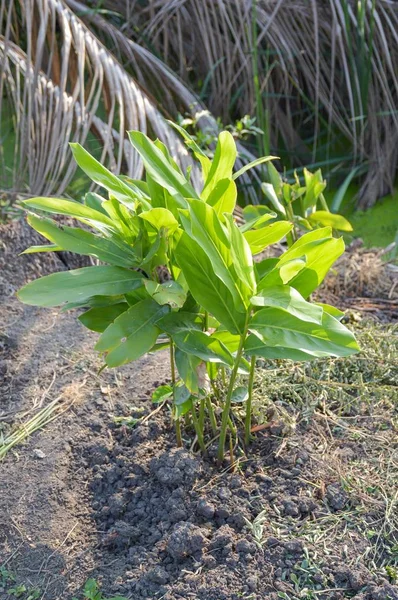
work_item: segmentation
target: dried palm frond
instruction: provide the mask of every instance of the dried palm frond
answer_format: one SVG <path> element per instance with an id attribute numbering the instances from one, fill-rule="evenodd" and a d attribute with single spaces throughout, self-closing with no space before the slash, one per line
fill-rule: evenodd
<path id="1" fill-rule="evenodd" d="M 73 177 L 76 168 L 67 144 L 72 141 L 88 146 L 100 160 L 116 173 L 123 172 L 137 179 L 143 174 L 141 161 L 127 140 L 126 130 L 137 129 L 162 139 L 184 171 L 193 163 L 184 144 L 164 117 L 176 117 L 178 112 L 201 116 L 198 125 L 217 134 L 218 125 L 199 98 L 161 61 L 147 50 L 129 39 L 118 29 L 95 12 L 87 10 L 85 3 L 73 0 L 0 0 L 0 92 L 1 188 L 35 194 L 56 195 L 64 193 Z M 195 187 L 200 186 L 200 175 L 194 167 L 190 177 Z M 240 163 L 254 158 L 248 151 L 242 152 Z M 98 38 L 101 33 L 104 42 L 111 40 L 113 53 Z M 256 202 L 255 189 L 247 187 L 247 194 Z M 129 65 L 128 70 L 117 60 L 116 56 Z M 248 176 L 242 178 L 246 187 L 249 182 Z"/>
<path id="2" fill-rule="evenodd" d="M 36 194 L 54 195 L 63 193 L 73 176 L 75 168 L 67 143 L 72 141 L 85 144 L 89 137 L 99 159 L 115 172 L 123 171 L 133 177 L 140 177 L 142 172 L 141 160 L 126 140 L 126 130 L 137 129 L 158 137 L 165 142 L 184 170 L 192 163 L 184 145 L 164 118 L 156 103 L 149 97 L 95 36 L 61 0 L 0 0 L 0 113 L 3 121 L 7 112 L 12 114 L 15 146 L 11 159 L 2 153 L 2 171 L 7 177 L 7 187 Z M 199 175 L 194 171 L 192 175 L 195 182 Z M 4 145 L 4 130 L 0 134 Z"/>
<path id="3" fill-rule="evenodd" d="M 262 100 L 263 125 L 277 154 L 283 149 L 294 165 L 322 162 L 329 166 L 329 172 L 337 174 L 361 166 L 362 184 L 359 206 L 367 207 L 393 187 L 398 160 L 398 3 L 385 0 L 249 0 L 105 0 L 105 6 L 121 13 L 126 21 L 123 34 L 155 50 L 184 81 L 204 81 L 210 110 L 227 121 L 234 114 L 254 113 L 260 96 Z"/>

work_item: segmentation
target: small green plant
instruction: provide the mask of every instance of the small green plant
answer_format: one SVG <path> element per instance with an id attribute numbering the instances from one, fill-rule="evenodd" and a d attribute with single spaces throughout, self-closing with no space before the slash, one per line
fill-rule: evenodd
<path id="1" fill-rule="evenodd" d="M 304 167 L 304 185 L 300 180 L 296 172 L 294 174 L 294 182 L 290 183 L 284 180 L 273 165 L 270 162 L 267 166 L 270 182 L 261 184 L 261 188 L 274 209 L 280 218 L 288 220 L 292 225 L 292 229 L 287 235 L 287 240 L 290 246 L 298 239 L 298 231 L 306 232 L 321 227 L 330 227 L 338 231 L 349 232 L 353 230 L 351 224 L 341 215 L 330 212 L 329 208 L 323 193 L 326 187 L 326 183 L 319 168 L 314 174 Z"/>
<path id="2" fill-rule="evenodd" d="M 0 584 L 3 585 L 7 584 L 11 582 L 15 581 L 15 577 L 4 565 L 0 566 Z"/>
<path id="3" fill-rule="evenodd" d="M 177 119 L 177 124 L 188 133 L 192 140 L 196 142 L 199 147 L 209 158 L 213 158 L 216 145 L 219 133 L 224 129 L 230 132 L 234 139 L 239 140 L 247 140 L 254 136 L 263 135 L 263 131 L 256 125 L 256 118 L 249 115 L 245 115 L 240 119 L 237 120 L 232 124 L 224 126 L 219 118 L 217 118 L 214 125 L 214 117 L 212 117 L 209 126 L 199 124 L 202 119 L 206 124 L 206 119 L 211 116 L 208 110 L 198 111 L 194 116 L 190 114 L 186 116 L 179 115 Z"/>
<path id="4" fill-rule="evenodd" d="M 275 213 L 249 215 L 245 224 L 238 226 L 233 217 L 237 197 L 236 180 L 253 166 L 270 161 L 271 157 L 260 158 L 233 173 L 237 151 L 233 137 L 228 131 L 220 132 L 213 160 L 209 159 L 185 130 L 176 126 L 200 164 L 204 182 L 200 193 L 191 184 L 189 174 L 183 174 L 164 145 L 158 140 L 153 142 L 140 131 L 129 132 L 130 141 L 145 165 L 146 182 L 112 174 L 77 143 L 71 146 L 78 164 L 94 182 L 107 190 L 108 198 L 92 193 L 86 195 L 84 204 L 62 199 L 34 198 L 25 202 L 30 225 L 50 241 L 49 245 L 27 248 L 26 253 L 65 250 L 93 256 L 103 264 L 50 275 L 27 284 L 18 293 L 21 302 L 45 307 L 86 308 L 79 318 L 86 327 L 101 334 L 95 348 L 104 356 L 106 367 L 117 367 L 137 359 L 147 353 L 169 348 L 172 384 L 157 391 L 155 401 L 170 400 L 176 428 L 177 445 L 182 445 L 181 418 L 195 432 L 198 446 L 205 453 L 209 438 L 218 439 L 218 463 L 223 462 L 227 433 L 232 449 L 243 438 L 247 446 L 251 440 L 252 394 L 256 358 L 308 360 L 329 356 L 344 357 L 360 351 L 354 336 L 340 321 L 341 312 L 331 306 L 311 303 L 307 300 L 322 281 L 332 264 L 344 251 L 344 240 L 334 238 L 330 226 L 310 231 L 297 240 L 279 258 L 266 258 L 254 264 L 253 257 L 291 233 L 294 225 L 287 220 L 269 223 Z M 66 215 L 84 223 L 85 228 L 71 227 L 42 216 L 42 212 Z M 247 386 L 237 385 L 239 374 L 249 377 Z"/>
<path id="5" fill-rule="evenodd" d="M 83 598 L 86 600 L 128 600 L 124 597 L 120 596 L 109 598 L 104 597 L 100 589 L 98 584 L 95 579 L 89 579 L 85 584 L 83 590 Z M 73 598 L 73 600 L 78 600 L 77 598 Z"/>

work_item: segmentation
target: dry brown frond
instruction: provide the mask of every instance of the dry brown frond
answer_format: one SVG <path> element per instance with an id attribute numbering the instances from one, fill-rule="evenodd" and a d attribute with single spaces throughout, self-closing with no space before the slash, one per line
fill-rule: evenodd
<path id="1" fill-rule="evenodd" d="M 12 159 L 1 156 L 3 171 L 7 176 L 8 187 L 22 192 L 28 188 L 31 193 L 51 195 L 62 194 L 72 178 L 75 168 L 68 146 L 69 142 L 90 143 L 97 151 L 98 158 L 116 173 L 122 171 L 137 179 L 142 173 L 141 161 L 126 139 L 126 130 L 138 129 L 160 138 L 169 148 L 184 170 L 192 162 L 182 142 L 165 120 L 161 111 L 156 104 L 76 15 L 60 0 L 0 0 L 0 114 L 12 113 L 15 146 Z M 199 178 L 194 170 L 192 179 Z"/>
<path id="2" fill-rule="evenodd" d="M 257 46 L 259 81 L 265 108 L 268 112 L 269 134 L 274 148 L 285 147 L 295 164 L 308 164 L 322 156 L 335 158 L 334 172 L 361 164 L 365 173 L 360 200 L 361 207 L 365 208 L 392 188 L 398 161 L 398 4 L 387 0 L 370 1 L 338 0 L 146 0 L 105 0 L 108 8 L 119 11 L 126 19 L 124 33 L 143 44 L 147 41 L 179 75 L 186 82 L 192 81 L 192 73 L 197 80 L 208 81 L 209 109 L 226 120 L 233 114 L 253 113 L 256 105 L 254 47 Z M 330 147 L 331 141 L 341 149 Z"/>

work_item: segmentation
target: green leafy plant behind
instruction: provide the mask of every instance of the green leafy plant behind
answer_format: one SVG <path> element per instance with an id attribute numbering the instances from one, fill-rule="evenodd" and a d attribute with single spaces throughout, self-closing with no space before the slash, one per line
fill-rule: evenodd
<path id="1" fill-rule="evenodd" d="M 227 435 L 236 440 L 240 423 L 245 432 L 245 445 L 249 444 L 251 436 L 251 402 L 256 356 L 277 359 L 310 360 L 327 356 L 343 357 L 359 351 L 354 335 L 339 321 L 342 314 L 332 307 L 310 303 L 309 298 L 322 281 L 331 265 L 344 251 L 344 241 L 333 237 L 329 226 L 313 230 L 299 238 L 279 257 L 254 261 L 252 257 L 292 233 L 294 225 L 288 219 L 269 223 L 275 214 L 262 214 L 248 206 L 246 223 L 239 226 L 233 216 L 236 200 L 236 179 L 253 165 L 248 165 L 234 174 L 237 145 L 228 131 L 220 132 L 213 160 L 208 159 L 185 131 L 184 139 L 202 166 L 203 190 L 197 192 L 161 142 L 151 140 L 140 132 L 133 131 L 129 133 L 131 143 L 145 164 L 146 182 L 135 181 L 110 173 L 78 145 L 73 145 L 74 156 L 81 168 L 108 193 L 105 197 L 87 193 L 85 204 L 48 198 L 34 198 L 25 202 L 30 224 L 48 240 L 49 245 L 31 248 L 26 252 L 66 250 L 95 257 L 104 264 L 50 275 L 27 284 L 18 293 L 21 302 L 35 305 L 86 309 L 79 317 L 83 325 L 100 334 L 95 348 L 103 355 L 106 367 L 116 367 L 135 360 L 147 353 L 169 347 L 171 363 L 171 385 L 155 393 L 155 402 L 171 402 L 178 444 L 182 444 L 181 419 L 195 431 L 197 442 L 203 453 L 208 445 L 208 434 L 218 439 L 218 461 L 222 463 Z M 84 229 L 62 225 L 42 213 L 69 215 L 84 225 Z M 248 374 L 248 386 L 236 385 L 239 374 Z"/>
<path id="2" fill-rule="evenodd" d="M 294 174 L 295 183 L 290 183 L 284 180 L 272 164 L 267 165 L 268 170 L 269 182 L 262 183 L 261 188 L 273 208 L 281 219 L 287 219 L 293 226 L 292 231 L 287 235 L 287 240 L 290 246 L 297 239 L 298 231 L 310 231 L 317 228 L 327 226 L 337 231 L 352 232 L 352 227 L 348 220 L 341 215 L 330 212 L 329 208 L 323 193 L 326 187 L 326 183 L 323 179 L 320 168 L 314 174 L 304 167 L 304 183 L 301 182 L 296 172 Z"/>

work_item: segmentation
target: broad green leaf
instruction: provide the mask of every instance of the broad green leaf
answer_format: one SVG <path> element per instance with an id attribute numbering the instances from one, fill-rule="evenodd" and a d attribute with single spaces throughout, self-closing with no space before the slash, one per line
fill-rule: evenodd
<path id="1" fill-rule="evenodd" d="M 353 334 L 335 318 L 324 312 L 322 318 L 322 325 L 302 320 L 284 310 L 273 307 L 262 309 L 254 314 L 249 324 L 249 330 L 260 335 L 267 346 L 279 346 L 307 352 L 322 352 L 332 356 L 341 357 L 348 356 L 359 351 L 357 343 Z"/>
<path id="2" fill-rule="evenodd" d="M 240 341 L 240 336 L 232 334 L 227 331 L 220 329 L 212 333 L 212 337 L 218 339 L 228 350 L 231 354 L 235 354 L 238 349 Z M 243 374 L 248 374 L 250 370 L 250 365 L 246 359 L 243 356 L 239 365 L 238 373 Z"/>
<path id="3" fill-rule="evenodd" d="M 314 241 L 332 237 L 332 227 L 324 227 L 309 232 L 300 237 L 288 250 L 287 252 L 294 253 L 296 249 L 306 244 L 311 241 Z"/>
<path id="4" fill-rule="evenodd" d="M 177 312 L 171 312 L 162 318 L 158 325 L 162 329 L 169 335 L 173 336 L 178 333 L 186 331 L 190 331 L 194 329 L 202 332 L 203 324 L 203 320 L 200 315 L 182 311 Z"/>
<path id="5" fill-rule="evenodd" d="M 233 174 L 233 179 L 235 180 L 249 170 L 267 162 L 274 160 L 278 160 L 279 158 L 280 157 L 272 156 L 265 156 L 256 159 L 252 161 L 244 166 L 239 170 Z"/>
<path id="6" fill-rule="evenodd" d="M 89 329 L 101 333 L 121 314 L 126 311 L 130 306 L 126 303 L 119 303 L 112 305 L 103 307 L 91 308 L 78 317 L 82 324 Z"/>
<path id="7" fill-rule="evenodd" d="M 117 266 L 126 267 L 135 266 L 137 262 L 136 256 L 133 252 L 130 246 L 120 241 L 104 238 L 84 230 L 63 225 L 59 226 L 52 220 L 45 218 L 29 215 L 28 222 L 33 228 L 49 240 L 64 250 L 80 254 L 92 256 L 100 260 Z"/>
<path id="8" fill-rule="evenodd" d="M 155 181 L 147 171 L 146 177 L 151 199 L 151 206 L 147 208 L 164 208 L 170 211 L 178 222 L 179 218 L 178 208 L 187 206 L 185 200 L 178 199 L 176 195 L 173 197 L 167 189 Z"/>
<path id="9" fill-rule="evenodd" d="M 268 207 L 261 204 L 255 205 L 248 205 L 243 208 L 243 212 L 244 218 L 247 223 L 261 218 L 265 218 L 265 221 L 273 219 L 277 217 L 277 214 L 269 209 Z"/>
<path id="10" fill-rule="evenodd" d="M 228 131 L 222 131 L 219 135 L 214 157 L 200 197 L 207 201 L 209 196 L 219 181 L 226 179 L 232 179 L 232 174 L 237 154 L 236 145 L 233 137 Z"/>
<path id="11" fill-rule="evenodd" d="M 302 269 L 304 269 L 307 263 L 306 257 L 293 258 L 279 266 L 280 277 L 281 277 L 283 283 L 286 284 L 292 280 Z"/>
<path id="12" fill-rule="evenodd" d="M 330 305 L 324 303 L 320 303 L 316 302 L 315 304 L 316 304 L 321 307 L 324 311 L 325 312 L 340 321 L 345 314 L 345 312 L 340 310 L 337 308 Z"/>
<path id="13" fill-rule="evenodd" d="M 272 257 L 270 258 L 266 258 L 260 261 L 254 263 L 255 271 L 257 279 L 260 283 L 263 278 L 270 273 L 275 270 L 275 268 L 279 261 L 278 257 Z M 278 275 L 278 282 L 280 283 L 275 283 L 276 285 L 281 283 L 281 279 Z"/>
<path id="14" fill-rule="evenodd" d="M 193 322 L 193 319 L 197 319 L 194 315 L 175 313 L 170 313 L 161 319 L 157 323 L 160 329 L 171 335 L 176 346 L 182 351 L 200 358 L 205 361 L 218 362 L 229 366 L 233 366 L 233 359 L 231 354 L 225 346 L 217 339 L 209 335 L 197 328 L 197 322 Z"/>
<path id="15" fill-rule="evenodd" d="M 232 214 L 236 205 L 237 193 L 236 183 L 229 179 L 221 179 L 215 186 L 207 199 L 207 204 L 213 207 L 219 218 L 222 219 L 222 215 L 225 213 Z"/>
<path id="16" fill-rule="evenodd" d="M 271 203 L 274 209 L 279 213 L 286 217 L 286 211 L 284 205 L 280 201 L 278 196 L 272 184 L 265 182 L 261 184 L 261 188 L 263 192 L 267 198 Z"/>
<path id="17" fill-rule="evenodd" d="M 189 398 L 190 398 L 191 394 L 189 390 L 185 385 L 183 382 L 180 381 L 175 384 L 174 391 L 174 405 L 177 406 L 185 404 Z"/>
<path id="18" fill-rule="evenodd" d="M 142 274 L 124 268 L 109 266 L 96 266 L 61 272 L 46 276 L 27 284 L 19 290 L 18 296 L 21 301 L 28 304 L 46 307 L 56 306 L 65 303 L 80 302 L 82 303 L 97 295 L 108 295 L 112 296 L 128 292 L 142 285 Z"/>
<path id="19" fill-rule="evenodd" d="M 273 164 L 271 162 L 267 164 L 267 166 L 268 176 L 272 186 L 277 196 L 281 195 L 282 187 L 282 179 L 280 174 Z"/>
<path id="20" fill-rule="evenodd" d="M 190 412 L 193 408 L 193 402 L 192 397 L 189 397 L 185 402 L 177 404 L 175 404 L 175 409 L 173 417 L 175 421 L 176 420 L 181 417 Z"/>
<path id="21" fill-rule="evenodd" d="M 147 172 L 157 183 L 164 187 L 174 196 L 178 195 L 182 198 L 197 198 L 198 196 L 193 188 L 180 171 L 177 171 L 171 163 L 167 159 L 162 151 L 144 134 L 138 131 L 128 131 L 130 141 L 141 157 L 144 163 Z M 184 206 L 183 202 L 180 206 Z"/>
<path id="22" fill-rule="evenodd" d="M 254 255 L 261 253 L 265 248 L 281 240 L 286 234 L 290 232 L 292 228 L 292 224 L 286 221 L 277 221 L 259 229 L 247 231 L 243 234 L 249 244 L 251 250 Z"/>
<path id="23" fill-rule="evenodd" d="M 199 382 L 197 372 L 197 368 L 203 363 L 201 359 L 182 351 L 178 348 L 176 348 L 175 355 L 175 361 L 178 372 L 185 385 L 192 394 L 198 394 L 200 390 L 199 387 Z"/>
<path id="24" fill-rule="evenodd" d="M 162 284 L 152 280 L 143 279 L 144 284 L 148 293 L 158 304 L 163 305 L 168 304 L 174 308 L 180 308 L 184 305 L 186 298 L 186 294 L 181 286 L 175 281 L 168 281 Z"/>
<path id="25" fill-rule="evenodd" d="M 32 246 L 31 246 L 22 252 L 21 255 L 28 254 L 38 253 L 43 252 L 56 252 L 61 251 L 64 249 L 63 248 L 54 244 L 46 244 L 48 245 Z"/>
<path id="26" fill-rule="evenodd" d="M 310 303 L 305 300 L 296 289 L 286 285 L 264 289 L 251 299 L 252 305 L 258 307 L 274 307 L 285 310 L 292 315 L 302 320 L 318 324 L 322 324 L 323 309 L 319 306 Z"/>
<path id="27" fill-rule="evenodd" d="M 290 249 L 283 254 L 279 261 L 278 266 L 285 264 L 290 260 L 304 256 L 306 257 L 306 265 L 290 280 L 289 284 L 298 290 L 305 299 L 320 285 L 333 263 L 343 254 L 345 246 L 342 238 L 335 238 L 329 237 L 318 239 L 314 239 L 314 235 L 324 230 L 316 230 L 302 236 Z M 311 240 L 306 242 L 306 238 Z"/>
<path id="28" fill-rule="evenodd" d="M 190 237 L 184 232 L 178 243 L 176 253 L 178 262 L 192 295 L 198 304 L 202 306 L 204 310 L 215 316 L 217 320 L 233 333 L 243 332 L 245 319 L 245 315 L 236 310 L 233 296 L 227 287 L 220 278 L 218 278 L 214 272 L 213 265 L 207 254 L 197 242 L 189 238 Z"/>
<path id="29" fill-rule="evenodd" d="M 134 190 L 132 186 L 125 183 L 117 176 L 112 173 L 91 155 L 78 143 L 72 143 L 70 144 L 75 160 L 79 166 L 90 178 L 94 182 L 107 190 L 120 201 L 129 205 L 134 204 L 136 198 L 142 197 L 142 193 L 137 186 Z"/>
<path id="30" fill-rule="evenodd" d="M 166 231 L 162 227 L 156 234 L 155 238 L 152 240 L 150 240 L 149 250 L 141 261 L 137 266 L 142 269 L 152 271 L 156 266 L 165 265 L 167 262 L 167 244 Z"/>
<path id="31" fill-rule="evenodd" d="M 173 335 L 173 339 L 177 347 L 182 351 L 197 357 L 204 361 L 220 363 L 232 367 L 233 365 L 233 357 L 224 345 L 217 339 L 207 335 L 204 332 L 196 330 L 190 330 L 192 331 L 180 332 Z"/>
<path id="32" fill-rule="evenodd" d="M 242 403 L 248 400 L 249 394 L 248 388 L 245 386 L 238 386 L 233 390 L 231 400 L 232 403 Z"/>
<path id="33" fill-rule="evenodd" d="M 143 212 L 138 216 L 142 219 L 150 223 L 155 229 L 159 230 L 162 228 L 166 228 L 171 235 L 179 226 L 177 219 L 174 217 L 172 212 L 165 208 L 157 207 Z"/>
<path id="34" fill-rule="evenodd" d="M 142 300 L 148 299 L 150 297 L 148 293 L 144 284 L 144 279 L 141 279 L 140 285 L 137 285 L 135 289 L 125 294 L 124 297 L 127 302 L 129 306 L 133 306 Z"/>
<path id="35" fill-rule="evenodd" d="M 232 215 L 225 215 L 226 220 L 226 224 L 228 228 L 230 241 L 233 264 L 237 275 L 240 279 L 253 294 L 256 287 L 256 280 L 254 271 L 252 254 L 249 245 L 244 236 L 238 227 L 234 222 Z"/>
<path id="36" fill-rule="evenodd" d="M 308 361 L 320 358 L 329 357 L 328 353 L 322 352 L 307 352 L 293 348 L 287 348 L 279 346 L 272 347 L 267 345 L 262 339 L 260 335 L 250 334 L 245 343 L 245 351 L 248 355 L 261 357 L 269 360 L 281 359 L 299 361 Z"/>
<path id="37" fill-rule="evenodd" d="M 248 205 L 243 209 L 243 213 L 246 223 L 240 226 L 240 229 L 243 233 L 252 229 L 256 229 L 262 226 L 269 221 L 274 219 L 278 216 L 276 213 L 271 211 L 266 207 L 262 205 Z"/>
<path id="38" fill-rule="evenodd" d="M 98 224 L 106 226 L 114 230 L 115 226 L 112 220 L 101 212 L 75 201 L 56 198 L 35 197 L 25 201 L 22 204 L 27 207 L 55 214 L 66 215 L 77 219 L 86 223 Z"/>
<path id="39" fill-rule="evenodd" d="M 354 230 L 348 220 L 341 215 L 332 213 L 325 210 L 319 210 L 311 214 L 306 218 L 312 223 L 319 224 L 323 226 L 329 226 L 336 230 L 348 232 Z"/>
<path id="40" fill-rule="evenodd" d="M 219 329 L 212 334 L 212 336 L 220 340 L 227 348 L 232 354 L 237 352 L 239 346 L 240 340 L 240 335 L 230 333 L 229 331 Z"/>
<path id="41" fill-rule="evenodd" d="M 291 281 L 306 265 L 306 261 L 305 257 L 294 259 L 292 259 L 281 265 L 279 263 L 279 259 L 275 258 L 270 259 L 266 259 L 259 264 L 258 274 L 261 278 L 256 289 L 260 291 L 270 287 L 285 285 Z"/>
<path id="42" fill-rule="evenodd" d="M 326 186 L 326 182 L 322 178 L 322 174 L 319 169 L 314 173 L 309 172 L 305 167 L 303 171 L 304 175 L 306 191 L 303 200 L 303 205 L 305 210 L 316 206 L 317 201 L 320 195 L 324 190 Z"/>
<path id="43" fill-rule="evenodd" d="M 111 218 L 115 225 L 122 234 L 124 241 L 132 244 L 138 235 L 140 230 L 138 217 L 127 207 L 115 198 L 111 198 L 110 200 L 104 201 L 102 205 L 104 209 Z"/>
<path id="44" fill-rule="evenodd" d="M 126 175 L 119 174 L 118 176 L 121 180 L 127 184 L 134 190 L 137 188 L 141 191 L 146 200 L 150 200 L 150 195 L 148 186 L 146 181 L 134 179 Z M 144 198 L 140 197 L 140 202 L 142 202 Z"/>
<path id="45" fill-rule="evenodd" d="M 88 192 L 84 197 L 84 204 L 88 207 L 93 209 L 99 212 L 101 212 L 106 216 L 107 214 L 102 205 L 105 200 L 105 198 L 104 198 L 98 194 L 93 192 Z"/>
<path id="46" fill-rule="evenodd" d="M 120 315 L 102 334 L 95 347 L 98 352 L 107 352 L 105 360 L 106 364 L 110 367 L 116 367 L 131 361 L 135 360 L 149 351 L 155 343 L 159 333 L 159 329 L 155 324 L 170 308 L 161 306 L 152 300 L 147 299 L 139 302 Z"/>
<path id="47" fill-rule="evenodd" d="M 212 269 L 217 277 L 227 286 L 234 300 L 235 308 L 240 312 L 244 312 L 248 304 L 249 297 L 251 296 L 250 290 L 246 284 L 237 277 L 232 253 L 230 248 L 231 244 L 221 223 L 214 209 L 207 204 L 197 200 L 189 201 L 189 211 L 180 211 L 181 217 L 181 221 L 186 232 L 190 238 L 197 242 L 206 253 L 212 264 Z"/>
<path id="48" fill-rule="evenodd" d="M 157 387 L 155 391 L 152 393 L 152 402 L 155 403 L 160 403 L 162 402 L 173 395 L 173 388 L 169 385 L 162 385 L 158 387 Z"/>
<path id="49" fill-rule="evenodd" d="M 117 304 L 123 304 L 126 300 L 124 295 L 95 295 L 82 301 L 70 302 L 63 306 L 61 310 L 64 312 L 76 308 L 96 308 L 110 306 Z"/>

